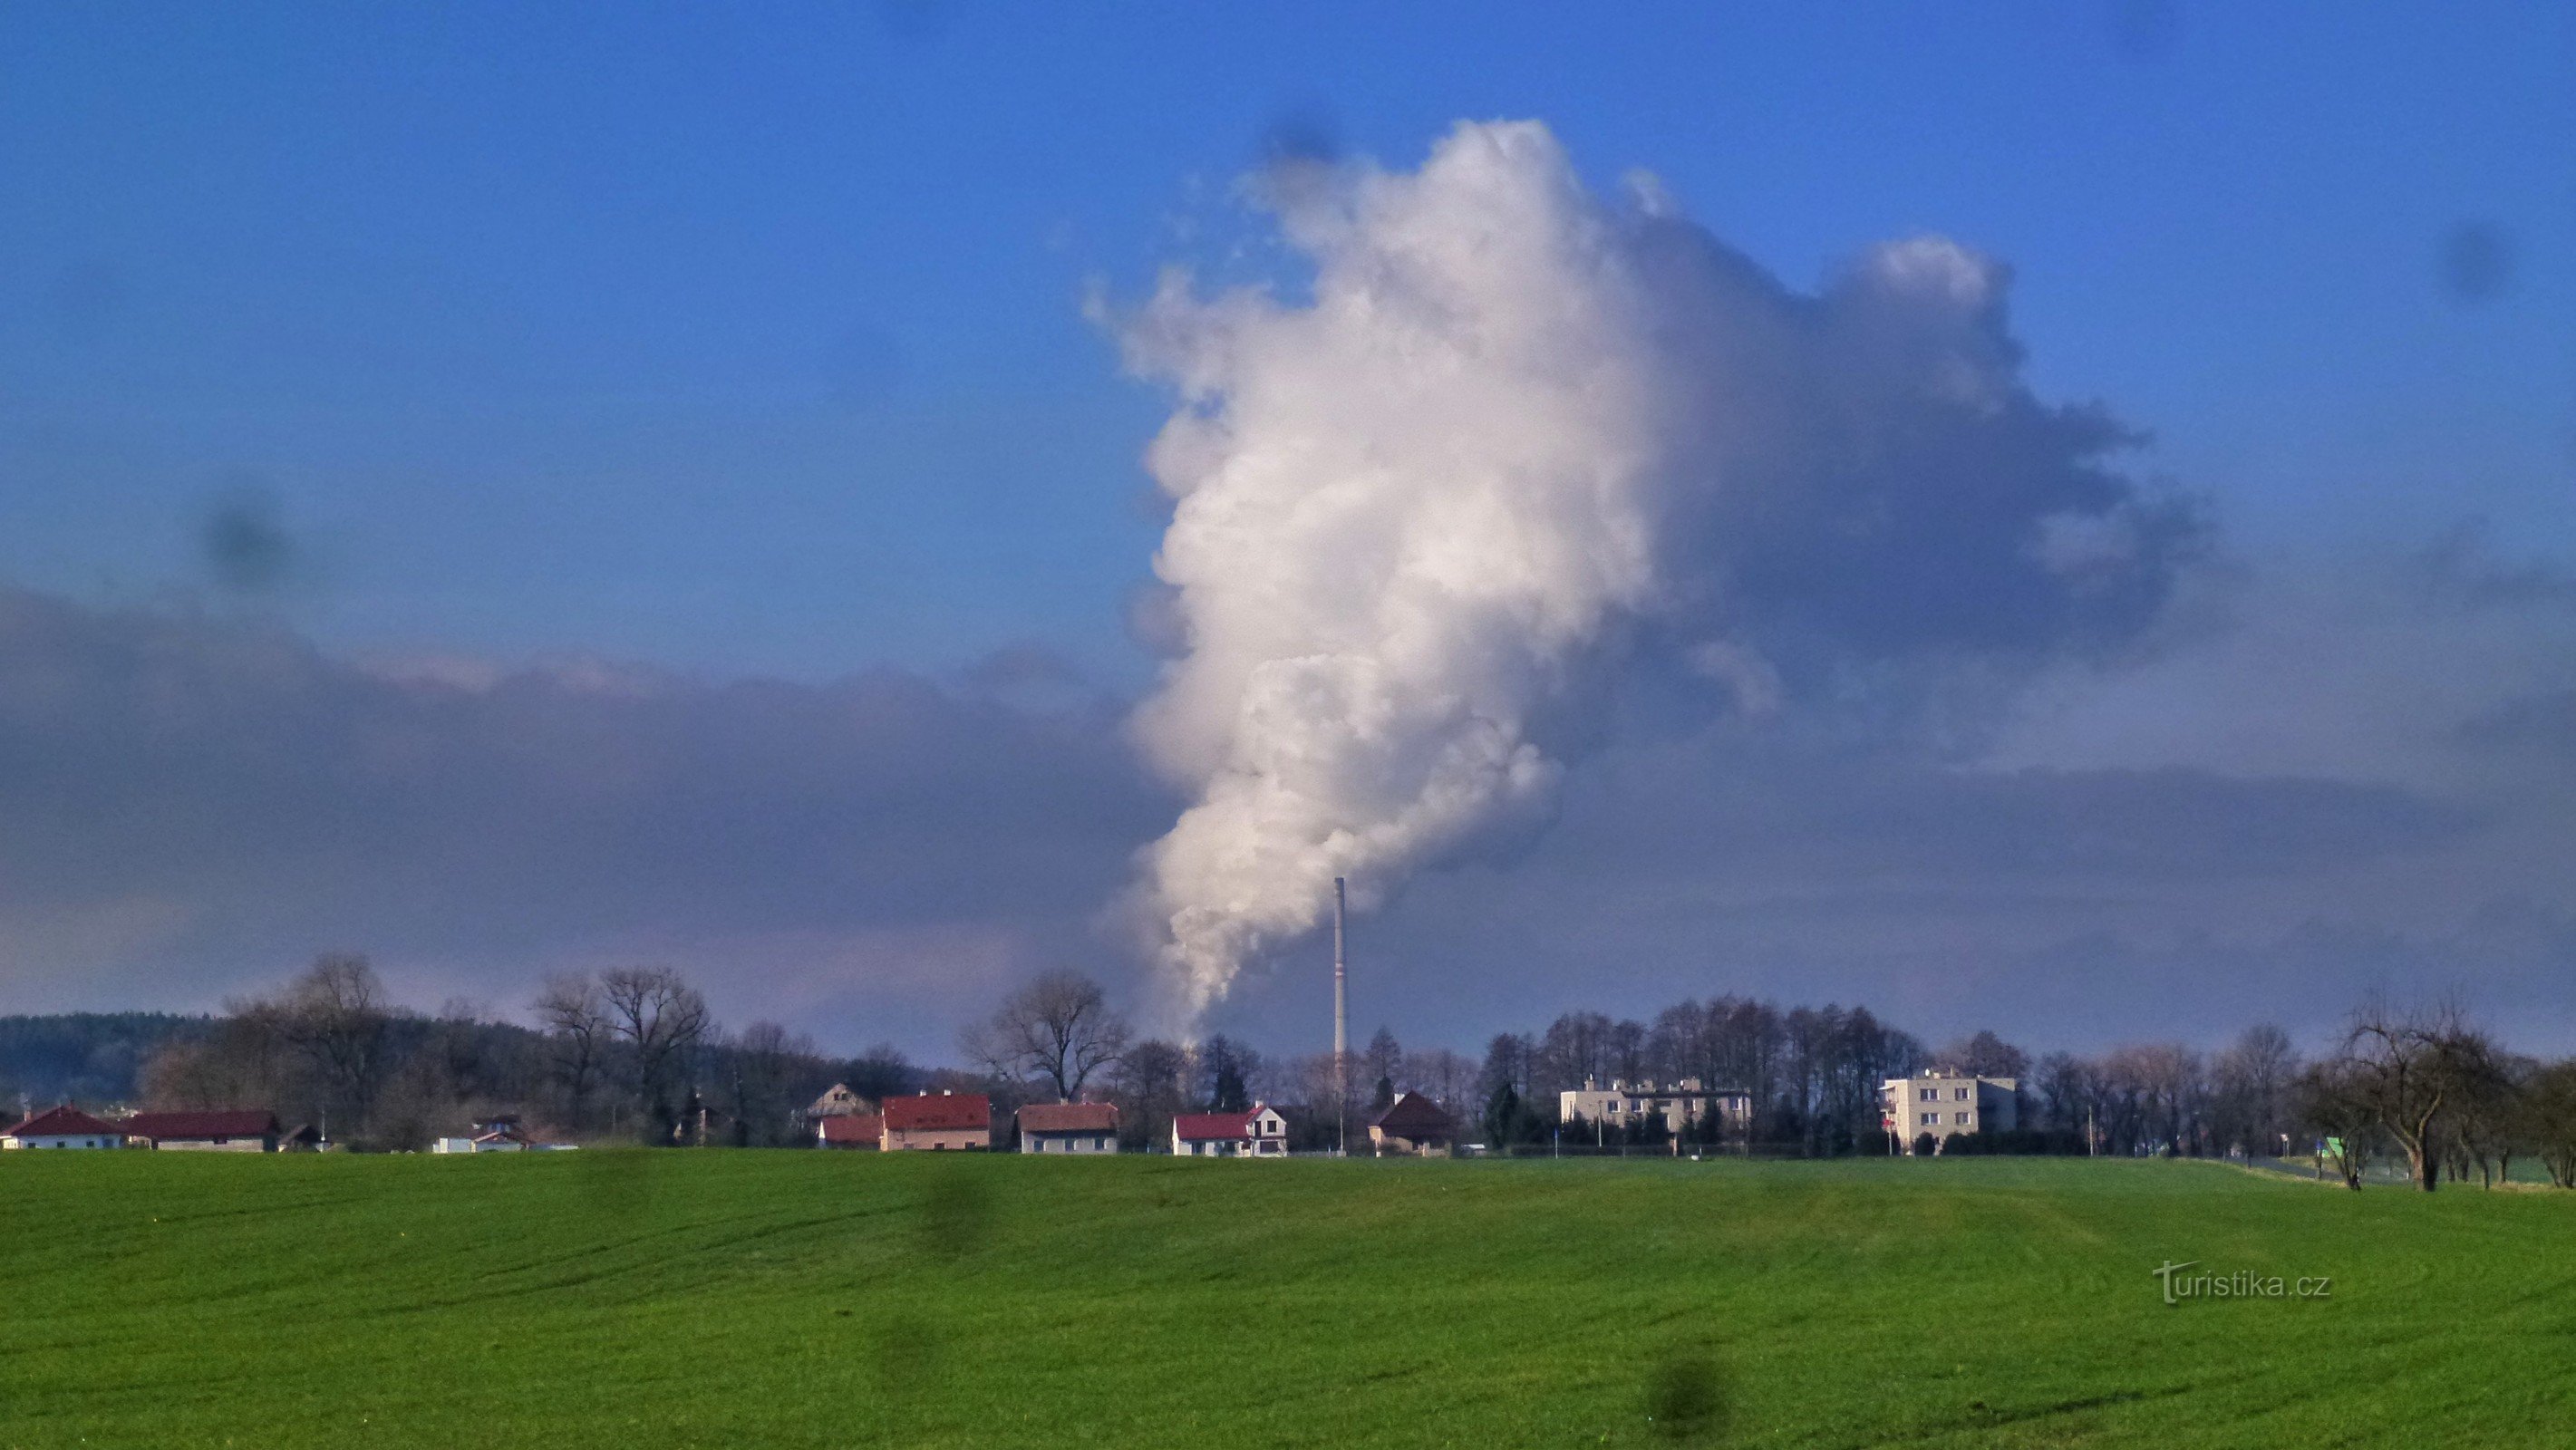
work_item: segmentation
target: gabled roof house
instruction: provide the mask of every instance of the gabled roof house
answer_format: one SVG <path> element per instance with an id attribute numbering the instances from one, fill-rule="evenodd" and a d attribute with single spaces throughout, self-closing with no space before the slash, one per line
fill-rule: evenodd
<path id="1" fill-rule="evenodd" d="M 991 1141 L 991 1100 L 984 1094 L 944 1093 L 886 1099 L 883 1105 L 884 1130 L 880 1145 L 887 1151 L 989 1149 Z"/>
<path id="2" fill-rule="evenodd" d="M 0 1135 L 0 1149 L 113 1149 L 125 1146 L 123 1129 L 66 1105 L 31 1115 Z"/>
<path id="3" fill-rule="evenodd" d="M 1244 1111 L 1176 1115 L 1173 1122 L 1173 1154 L 1181 1156 L 1287 1157 L 1285 1119 L 1271 1106 L 1257 1102 Z"/>
<path id="4" fill-rule="evenodd" d="M 1113 1154 L 1118 1151 L 1118 1111 L 1114 1103 L 1083 1103 L 1031 1104 L 1018 1109 L 1019 1150 L 1024 1153 L 1064 1153 Z"/>
<path id="5" fill-rule="evenodd" d="M 1369 1133 L 1372 1150 L 1377 1156 L 1402 1155 L 1446 1156 L 1455 1144 L 1456 1128 L 1451 1116 L 1430 1099 L 1416 1092 L 1399 1093 L 1388 1107 L 1370 1122 Z"/>

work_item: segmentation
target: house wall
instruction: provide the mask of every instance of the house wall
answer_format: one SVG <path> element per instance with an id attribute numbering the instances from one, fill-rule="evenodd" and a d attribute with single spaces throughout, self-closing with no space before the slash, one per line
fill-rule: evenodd
<path id="1" fill-rule="evenodd" d="M 125 1141 L 120 1135 L 32 1135 L 28 1138 L 0 1137 L 0 1149 L 98 1149 L 121 1148 Z"/>
<path id="2" fill-rule="evenodd" d="M 1451 1146 L 1446 1140 L 1434 1140 L 1427 1142 L 1388 1133 L 1381 1128 L 1371 1126 L 1370 1133 L 1373 1150 L 1382 1155 L 1451 1157 Z"/>
<path id="3" fill-rule="evenodd" d="M 151 1140 L 150 1146 L 161 1151 L 229 1152 L 257 1153 L 273 1151 L 273 1142 L 265 1137 L 231 1137 L 223 1139 L 188 1139 L 180 1138 Z"/>
<path id="4" fill-rule="evenodd" d="M 984 1149 L 990 1147 L 990 1132 L 983 1129 L 949 1130 L 905 1130 L 887 1129 L 882 1146 L 889 1151 L 927 1151 Z"/>
<path id="5" fill-rule="evenodd" d="M 1937 1140 L 1980 1131 L 2010 1131 L 2018 1126 L 2016 1081 L 1945 1075 L 1886 1081 L 1882 1087 L 1883 1121 L 1890 1120 L 1902 1140 L 1904 1153 L 1913 1153 L 1916 1140 L 1927 1133 Z"/>
<path id="6" fill-rule="evenodd" d="M 1024 1130 L 1021 1135 L 1019 1151 L 1025 1153 L 1044 1153 L 1113 1154 L 1119 1151 L 1117 1137 L 1114 1131 L 1100 1131 L 1031 1133 Z"/>

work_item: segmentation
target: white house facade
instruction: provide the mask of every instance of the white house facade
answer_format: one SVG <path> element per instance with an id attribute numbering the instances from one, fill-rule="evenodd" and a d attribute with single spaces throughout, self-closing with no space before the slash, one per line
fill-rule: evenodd
<path id="1" fill-rule="evenodd" d="M 1242 1113 L 1177 1114 L 1173 1123 L 1173 1153 L 1177 1156 L 1204 1156 L 1282 1158 L 1287 1157 L 1287 1123 L 1277 1110 L 1263 1103 L 1256 1103 Z"/>

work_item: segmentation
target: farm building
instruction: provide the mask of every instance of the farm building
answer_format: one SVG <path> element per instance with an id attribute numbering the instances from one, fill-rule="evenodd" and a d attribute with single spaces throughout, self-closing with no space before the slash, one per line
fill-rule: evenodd
<path id="1" fill-rule="evenodd" d="M 989 1149 L 991 1142 L 991 1108 L 987 1095 L 947 1093 L 887 1099 L 884 1104 L 882 1147 L 885 1151 Z"/>
<path id="2" fill-rule="evenodd" d="M 1369 1136 L 1373 1153 L 1378 1156 L 1402 1155 L 1447 1156 L 1455 1145 L 1456 1131 L 1453 1119 L 1432 1100 L 1415 1092 L 1399 1093 L 1390 1105 L 1369 1124 Z"/>
<path id="3" fill-rule="evenodd" d="M 120 1128 L 66 1105 L 31 1115 L 0 1136 L 0 1149 L 111 1149 L 124 1147 L 125 1135 Z"/>
<path id="4" fill-rule="evenodd" d="M 1099 1103 L 1030 1104 L 1019 1109 L 1017 1115 L 1021 1153 L 1117 1153 L 1118 1112 L 1114 1104 Z"/>
<path id="5" fill-rule="evenodd" d="M 194 1111 L 142 1112 L 130 1115 L 118 1123 L 129 1145 L 176 1151 L 275 1152 L 282 1134 L 276 1117 L 263 1109 Z"/>
<path id="6" fill-rule="evenodd" d="M 830 1148 L 880 1150 L 884 1128 L 884 1117 L 878 1113 L 855 1112 L 830 1114 L 820 1117 L 815 1123 L 818 1147 Z"/>
<path id="7" fill-rule="evenodd" d="M 1181 1156 L 1285 1157 L 1287 1153 L 1287 1126 L 1283 1117 L 1267 1104 L 1255 1102 L 1247 1111 L 1176 1115 L 1173 1124 L 1173 1154 Z"/>

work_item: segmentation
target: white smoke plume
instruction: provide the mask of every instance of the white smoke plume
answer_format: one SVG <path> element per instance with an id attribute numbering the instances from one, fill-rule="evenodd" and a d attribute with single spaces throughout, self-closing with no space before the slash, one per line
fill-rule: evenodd
<path id="1" fill-rule="evenodd" d="M 1314 268 L 1308 301 L 1245 288 L 1204 296 L 1180 273 L 1116 326 L 1133 369 L 1174 385 L 1181 402 L 1147 458 L 1174 511 L 1156 563 L 1179 625 L 1181 651 L 1133 722 L 1141 746 L 1194 800 L 1145 858 L 1135 899 L 1187 1017 L 1222 996 L 1248 961 L 1318 925 L 1339 875 L 1367 909 L 1420 869 L 1524 837 L 1549 819 L 1570 749 L 1593 731 L 1618 673 L 1645 663 L 1710 679 L 1760 709 L 1816 658 L 1882 660 L 1918 648 L 2058 645 L 2152 608 L 2184 521 L 2144 508 L 2094 457 L 2127 437 L 2093 413 L 2041 409 L 2015 383 L 2018 354 L 2002 327 L 2000 269 L 1937 237 L 1882 246 L 1821 297 L 1794 295 L 1681 217 L 1649 178 L 1615 204 L 1591 193 L 1542 124 L 1461 124 L 1415 173 L 1308 165 L 1268 191 L 1284 237 Z M 1946 597 L 1935 579 L 1944 568 L 1987 569 L 2006 597 Z"/>

